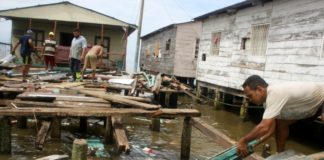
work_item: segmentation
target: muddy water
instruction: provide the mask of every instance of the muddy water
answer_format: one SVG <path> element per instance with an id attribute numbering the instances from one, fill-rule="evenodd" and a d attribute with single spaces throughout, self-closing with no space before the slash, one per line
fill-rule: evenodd
<path id="1" fill-rule="evenodd" d="M 150 121 L 144 118 L 137 117 L 135 118 L 127 118 L 123 120 L 124 127 L 126 128 L 132 150 L 130 154 L 119 153 L 114 150 L 113 146 L 109 145 L 106 148 L 110 155 L 110 159 L 116 160 L 119 159 L 136 159 L 140 160 L 145 159 L 166 159 L 173 160 L 180 159 L 180 153 L 181 137 L 183 118 L 167 119 L 161 120 L 161 132 L 152 132 L 149 128 Z M 77 127 L 74 126 L 67 126 L 63 128 L 62 136 L 62 140 L 47 139 L 43 151 L 36 150 L 34 146 L 35 136 L 35 128 L 32 122 L 29 128 L 24 130 L 18 129 L 14 125 L 12 128 L 12 155 L 8 156 L 0 155 L 0 160 L 10 159 L 15 160 L 36 159 L 45 156 L 56 154 L 71 154 L 71 139 L 65 137 L 89 137 L 103 131 L 100 129 L 102 128 L 101 123 L 91 123 L 92 127 L 88 127 L 89 131 L 89 135 L 82 135 L 77 132 Z M 255 126 L 255 122 L 249 121 L 242 121 L 236 112 L 230 111 L 223 109 L 215 109 L 212 106 L 204 104 L 195 104 L 186 98 L 185 97 L 181 97 L 180 107 L 190 107 L 199 109 L 202 113 L 202 117 L 200 117 L 216 128 L 217 128 L 235 140 L 237 140 L 249 131 Z M 193 128 L 192 130 L 191 153 L 191 159 L 205 159 L 224 149 L 207 137 L 200 133 L 197 129 Z M 293 149 L 304 154 L 308 154 L 320 151 L 320 149 L 315 147 L 311 144 L 306 145 L 296 141 L 290 140 L 287 145 L 287 148 Z M 272 147 L 272 153 L 274 153 L 275 146 L 274 139 L 272 138 L 265 143 L 269 143 Z M 261 147 L 257 147 L 257 152 L 261 153 Z M 73 125 L 73 121 L 69 124 Z"/>

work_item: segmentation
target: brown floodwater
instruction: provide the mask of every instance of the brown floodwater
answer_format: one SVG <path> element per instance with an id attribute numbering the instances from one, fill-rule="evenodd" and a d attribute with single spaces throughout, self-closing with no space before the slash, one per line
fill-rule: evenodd
<path id="1" fill-rule="evenodd" d="M 131 151 L 129 155 L 117 152 L 112 145 L 106 145 L 106 150 L 110 155 L 109 159 L 117 160 L 118 159 L 136 159 L 141 160 L 162 159 L 175 160 L 180 159 L 180 152 L 181 138 L 183 118 L 167 119 L 161 119 L 161 132 L 152 132 L 149 127 L 150 121 L 142 117 L 129 117 L 122 120 L 126 130 L 131 147 Z M 56 154 L 71 154 L 72 140 L 66 137 L 88 137 L 95 136 L 102 132 L 102 122 L 95 120 L 90 120 L 88 129 L 89 131 L 87 135 L 83 135 L 78 132 L 76 120 L 68 120 L 63 121 L 65 125 L 62 129 L 62 139 L 52 139 L 48 138 L 45 142 L 44 149 L 41 151 L 35 149 L 34 145 L 36 133 L 34 123 L 29 123 L 28 129 L 17 129 L 16 126 L 12 126 L 12 151 L 11 155 L 0 155 L 0 160 L 10 159 L 11 160 L 24 160 L 35 159 L 46 156 Z M 257 120 L 251 120 L 243 121 L 239 116 L 237 110 L 219 109 L 207 104 L 194 104 L 189 98 L 180 96 L 179 107 L 188 108 L 195 108 L 200 110 L 202 114 L 201 118 L 211 125 L 220 130 L 233 139 L 237 140 L 242 136 L 249 132 L 256 124 Z M 192 131 L 191 148 L 191 159 L 196 160 L 196 159 L 203 160 L 223 150 L 223 148 L 209 138 L 193 127 Z M 322 149 L 315 144 L 294 138 L 289 140 L 287 144 L 287 148 L 306 154 L 318 152 Z M 275 147 L 274 137 L 265 142 L 270 144 L 272 153 L 274 153 Z M 256 152 L 260 154 L 262 146 L 256 147 Z"/>

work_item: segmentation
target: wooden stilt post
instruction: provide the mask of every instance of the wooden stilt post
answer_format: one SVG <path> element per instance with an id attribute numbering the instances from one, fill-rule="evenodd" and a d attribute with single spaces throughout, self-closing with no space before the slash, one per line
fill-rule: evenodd
<path id="1" fill-rule="evenodd" d="M 11 152 L 11 128 L 9 124 L 9 119 L 6 117 L 0 117 L 0 153 L 3 154 L 10 154 Z"/>
<path id="2" fill-rule="evenodd" d="M 160 129 L 160 119 L 158 118 L 153 118 L 151 121 L 151 127 L 152 131 L 158 131 L 159 133 Z"/>
<path id="3" fill-rule="evenodd" d="M 124 91 L 124 95 L 127 96 L 129 95 L 129 90 L 125 89 Z"/>
<path id="4" fill-rule="evenodd" d="M 170 98 L 171 94 L 169 93 L 165 93 L 165 103 L 164 103 L 166 107 L 166 108 L 170 108 L 171 99 Z"/>
<path id="5" fill-rule="evenodd" d="M 170 108 L 177 108 L 177 106 L 178 94 L 176 93 L 171 93 L 170 96 L 170 105 L 169 103 Z"/>
<path id="6" fill-rule="evenodd" d="M 183 128 L 181 142 L 181 157 L 179 158 L 184 159 L 188 159 L 190 158 L 190 154 L 191 138 L 191 129 L 192 131 L 191 118 L 189 117 L 185 117 L 183 124 Z"/>
<path id="7" fill-rule="evenodd" d="M 105 141 L 108 145 L 109 144 L 113 143 L 113 133 L 112 120 L 110 116 L 106 118 L 106 122 L 105 135 Z"/>
<path id="8" fill-rule="evenodd" d="M 249 104 L 246 98 L 245 99 L 244 97 L 243 102 L 240 109 L 240 118 L 245 119 L 247 118 L 247 108 Z"/>
<path id="9" fill-rule="evenodd" d="M 197 82 L 196 95 L 199 99 L 201 96 L 201 87 L 199 83 Z M 198 101 L 197 100 L 197 102 L 198 102 Z"/>
<path id="10" fill-rule="evenodd" d="M 79 122 L 80 128 L 80 132 L 83 133 L 87 133 L 87 117 L 80 117 L 80 124 Z"/>
<path id="11" fill-rule="evenodd" d="M 215 93 L 214 106 L 216 109 L 220 108 L 220 103 L 221 99 L 220 96 L 220 92 L 218 88 L 217 87 L 214 91 Z"/>
<path id="12" fill-rule="evenodd" d="M 71 160 L 87 160 L 87 141 L 84 139 L 75 139 L 73 143 L 72 156 Z"/>
<path id="13" fill-rule="evenodd" d="M 18 118 L 17 127 L 21 129 L 26 129 L 27 127 L 27 118 L 25 117 L 20 117 Z"/>
<path id="14" fill-rule="evenodd" d="M 165 101 L 166 94 L 163 92 L 161 92 L 159 93 L 160 97 L 159 95 L 160 99 L 159 97 L 160 102 L 159 102 L 162 107 L 165 107 L 166 106 Z"/>
<path id="15" fill-rule="evenodd" d="M 61 136 L 61 118 L 55 117 L 52 119 L 51 132 L 51 137 L 54 138 L 60 138 Z"/>

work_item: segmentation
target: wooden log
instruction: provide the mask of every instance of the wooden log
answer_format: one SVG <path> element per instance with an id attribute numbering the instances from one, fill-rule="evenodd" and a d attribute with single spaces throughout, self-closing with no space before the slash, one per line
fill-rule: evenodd
<path id="1" fill-rule="evenodd" d="M 108 145 L 109 144 L 113 143 L 113 132 L 112 121 L 111 116 L 108 116 L 106 119 L 105 134 L 105 141 Z"/>
<path id="2" fill-rule="evenodd" d="M 156 93 L 160 93 L 159 92 L 161 85 L 162 81 L 161 74 L 160 72 L 156 77 L 154 85 L 152 88 L 152 92 Z"/>
<path id="3" fill-rule="evenodd" d="M 127 153 L 129 153 L 130 152 L 130 148 L 129 143 L 127 138 L 126 133 L 121 122 L 121 118 L 119 117 L 112 117 L 112 124 L 114 131 L 114 136 L 115 138 L 118 151 L 123 151 Z"/>
<path id="4" fill-rule="evenodd" d="M 181 151 L 180 155 L 181 154 L 180 158 L 183 159 L 189 159 L 190 157 L 191 138 L 191 134 L 192 126 L 190 122 L 191 122 L 191 118 L 190 117 L 186 117 L 184 118 L 183 127 L 181 141 Z"/>
<path id="5" fill-rule="evenodd" d="M 0 153 L 3 154 L 10 154 L 11 152 L 11 131 L 10 122 L 8 117 L 0 117 Z"/>
<path id="6" fill-rule="evenodd" d="M 71 90 L 76 90 L 80 93 L 95 97 L 101 98 L 112 102 L 131 106 L 148 110 L 155 110 L 161 107 L 157 105 L 150 104 L 139 102 L 132 100 L 127 99 L 118 97 L 117 96 L 109 95 L 105 94 L 105 95 L 100 94 L 87 91 L 78 89 L 73 89 Z"/>
<path id="7" fill-rule="evenodd" d="M 84 139 L 75 139 L 73 143 L 72 156 L 71 160 L 87 160 L 87 141 Z"/>
<path id="8" fill-rule="evenodd" d="M 31 107 L 33 108 L 13 109 L 4 109 L 0 111 L 0 116 L 34 116 L 35 113 L 38 116 L 53 116 L 66 117 L 70 116 L 79 117 L 96 117 L 119 116 L 134 116 L 153 117 L 155 118 L 167 116 L 182 117 L 180 116 L 191 117 L 197 117 L 201 115 L 199 111 L 195 109 L 169 109 L 149 110 L 129 108 L 99 108 L 94 110 L 93 108 L 84 108 L 76 110 L 77 109 L 63 108 L 39 108 Z"/>
<path id="9" fill-rule="evenodd" d="M 36 140 L 35 145 L 37 149 L 42 150 L 44 145 L 44 142 L 49 130 L 51 123 L 51 122 L 44 121 L 43 120 L 42 125 L 41 129 L 38 132 L 37 137 L 36 135 Z"/>

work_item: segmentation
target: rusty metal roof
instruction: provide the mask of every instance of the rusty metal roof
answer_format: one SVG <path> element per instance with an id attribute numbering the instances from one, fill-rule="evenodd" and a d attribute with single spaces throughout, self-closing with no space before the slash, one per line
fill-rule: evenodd
<path id="1" fill-rule="evenodd" d="M 66 1 L 63 2 L 55 3 L 19 8 L 4 10 L 0 10 L 0 17 L 3 17 L 9 19 L 22 18 L 46 20 L 52 20 L 70 22 L 75 22 L 95 24 L 99 24 L 116 26 L 129 27 L 133 30 L 136 30 L 136 25 L 125 22 L 104 14 L 98 12 L 93 10 L 82 7 Z"/>

